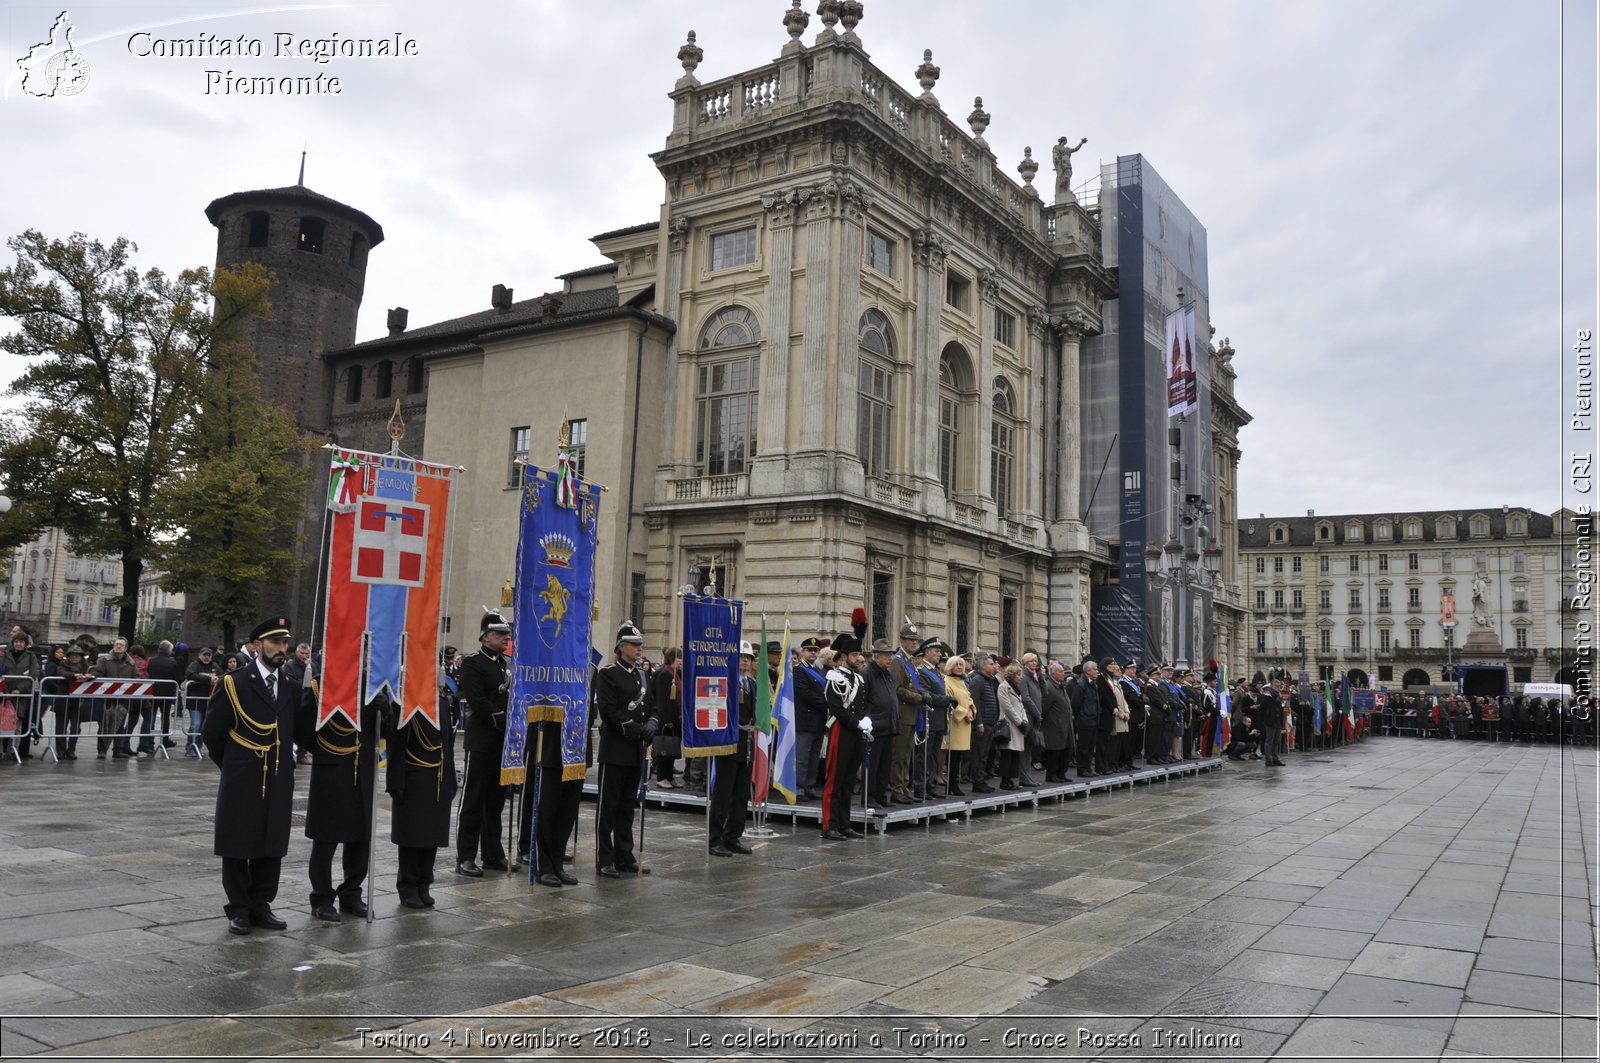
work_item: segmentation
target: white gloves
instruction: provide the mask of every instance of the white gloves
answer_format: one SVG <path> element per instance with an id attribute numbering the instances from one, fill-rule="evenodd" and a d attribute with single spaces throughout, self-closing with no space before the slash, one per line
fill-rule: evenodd
<path id="1" fill-rule="evenodd" d="M 871 717 L 863 716 L 859 723 L 859 727 L 864 736 L 869 737 L 873 734 L 873 725 Z"/>

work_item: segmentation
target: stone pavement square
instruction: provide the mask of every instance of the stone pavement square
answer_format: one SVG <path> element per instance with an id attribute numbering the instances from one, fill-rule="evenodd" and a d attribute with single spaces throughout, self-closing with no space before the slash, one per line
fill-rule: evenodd
<path id="1" fill-rule="evenodd" d="M 321 927 L 307 913 L 306 839 L 294 837 L 276 906 L 288 930 L 227 936 L 210 824 L 217 777 L 210 761 L 93 761 L 0 766 L 0 1056 L 263 1058 L 287 1055 L 369 1059 L 609 1058 L 1160 1059 L 1596 1059 L 1596 765 L 1594 750 L 1378 738 L 1346 749 L 1290 754 L 1282 770 L 1251 764 L 1076 799 L 894 829 L 860 841 L 820 844 L 815 827 L 774 817 L 754 856 L 719 861 L 705 855 L 703 813 L 650 808 L 646 854 L 652 877 L 598 882 L 592 870 L 593 804 L 583 806 L 576 887 L 534 890 L 513 877 L 457 878 L 441 853 L 434 911 L 415 913 L 395 904 L 393 847 L 377 845 L 375 921 Z M 818 1052 L 791 1038 L 820 1031 L 834 1038 Z M 296 828 L 303 822 L 306 776 L 297 778 Z"/>

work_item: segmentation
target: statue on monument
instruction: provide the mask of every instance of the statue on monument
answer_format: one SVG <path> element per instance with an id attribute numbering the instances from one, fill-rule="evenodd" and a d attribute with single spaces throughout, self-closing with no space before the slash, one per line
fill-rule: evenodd
<path id="1" fill-rule="evenodd" d="M 1489 584 L 1486 574 L 1480 570 L 1474 573 L 1472 581 L 1472 601 L 1473 623 L 1478 626 L 1488 628 L 1493 625 L 1488 612 L 1487 597 Z"/>
<path id="2" fill-rule="evenodd" d="M 1081 138 L 1077 145 L 1069 148 L 1066 136 L 1061 136 L 1052 150 L 1053 164 L 1056 171 L 1056 189 L 1058 197 L 1071 195 L 1071 181 L 1072 171 L 1071 156 L 1081 149 L 1086 142 L 1086 137 Z"/>

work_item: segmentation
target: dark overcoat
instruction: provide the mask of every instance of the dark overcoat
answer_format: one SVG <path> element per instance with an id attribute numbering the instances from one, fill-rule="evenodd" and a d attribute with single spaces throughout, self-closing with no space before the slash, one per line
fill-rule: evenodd
<path id="1" fill-rule="evenodd" d="M 257 665 L 253 662 L 224 676 L 208 706 L 202 733 L 207 752 L 220 768 L 214 827 L 214 852 L 217 856 L 250 859 L 281 857 L 288 853 L 294 783 L 294 721 L 302 696 L 301 687 L 280 676 L 275 699 L 270 697 Z"/>
<path id="2" fill-rule="evenodd" d="M 344 843 L 365 841 L 369 837 L 381 700 L 361 709 L 361 727 L 353 727 L 341 716 L 335 715 L 319 730 L 315 725 L 318 680 L 312 678 L 296 716 L 296 743 L 311 754 L 311 772 L 306 815 L 305 836 L 316 841 Z"/>
<path id="3" fill-rule="evenodd" d="M 441 708 L 440 727 L 436 727 L 418 712 L 403 726 L 384 726 L 388 745 L 385 786 L 392 799 L 391 841 L 397 845 L 412 848 L 443 848 L 449 846 L 453 798 L 459 786 L 454 761 L 451 755 L 452 723 L 448 712 Z"/>

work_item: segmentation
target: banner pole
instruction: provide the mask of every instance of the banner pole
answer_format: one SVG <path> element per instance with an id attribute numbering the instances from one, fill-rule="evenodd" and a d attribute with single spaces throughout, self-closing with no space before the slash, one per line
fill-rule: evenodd
<path id="1" fill-rule="evenodd" d="M 376 843 L 378 830 L 377 793 L 377 752 L 375 743 L 372 751 L 373 783 L 369 803 L 368 867 L 366 880 L 367 904 L 366 922 L 370 925 L 374 920 L 375 894 L 373 890 L 375 860 L 377 847 Z M 370 653 L 370 634 L 363 634 L 362 666 L 359 675 L 360 684 L 357 689 L 364 694 Z M 356 708 L 358 735 L 361 727 L 360 718 L 363 711 L 376 711 L 359 700 Z M 357 766 L 359 782 L 359 759 Z M 374 727 L 374 738 L 378 732 Z"/>
<path id="2" fill-rule="evenodd" d="M 543 751 L 545 728 L 542 723 L 535 725 L 538 729 L 535 745 L 536 749 L 536 759 L 532 777 L 533 791 L 528 867 L 528 882 L 530 886 L 535 884 L 537 876 L 539 828 L 540 800 L 542 787 Z"/>

